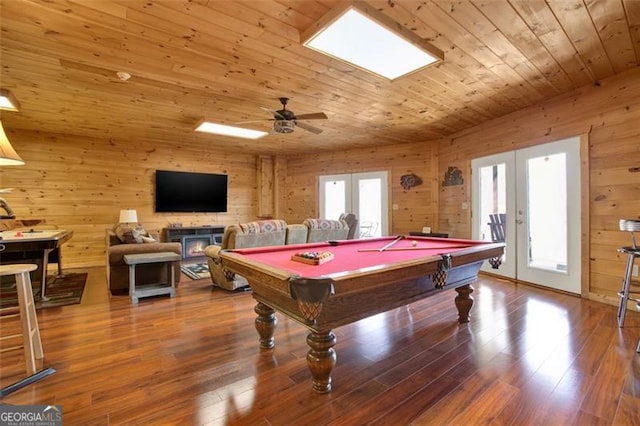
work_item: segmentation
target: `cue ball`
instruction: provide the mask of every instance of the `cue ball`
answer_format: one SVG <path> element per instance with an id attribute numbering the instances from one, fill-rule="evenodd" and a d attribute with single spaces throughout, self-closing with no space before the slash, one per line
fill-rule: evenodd
<path id="1" fill-rule="evenodd" d="M 413 242 L 411 243 L 413 247 L 416 247 L 417 245 L 417 241 L 413 240 L 415 241 L 411 241 Z"/>

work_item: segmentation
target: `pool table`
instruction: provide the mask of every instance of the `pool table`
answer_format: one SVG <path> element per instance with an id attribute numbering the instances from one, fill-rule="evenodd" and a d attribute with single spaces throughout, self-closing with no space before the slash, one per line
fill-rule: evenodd
<path id="1" fill-rule="evenodd" d="M 313 390 L 320 393 L 330 392 L 332 384 L 331 372 L 336 362 L 336 337 L 332 330 L 340 326 L 429 297 L 447 289 L 456 289 L 455 302 L 461 323 L 468 322 L 473 300 L 470 294 L 473 290 L 470 284 L 475 280 L 483 261 L 488 260 L 497 268 L 504 253 L 504 244 L 470 240 L 442 238 L 393 236 L 388 237 L 222 251 L 220 255 L 223 267 L 227 272 L 240 274 L 248 280 L 257 303 L 255 311 L 258 315 L 255 322 L 262 348 L 274 348 L 275 310 L 281 312 L 309 329 L 307 363 L 311 373 Z M 324 263 L 314 264 L 316 260 L 301 260 L 298 255 L 305 253 L 324 253 Z"/>
<path id="2" fill-rule="evenodd" d="M 0 231 L 0 257 L 3 263 L 34 263 L 38 265 L 38 269 L 32 272 L 32 282 L 40 282 L 41 286 L 41 290 L 37 297 L 42 300 L 49 300 L 45 293 L 46 289 L 47 268 L 49 262 L 56 262 L 58 265 L 58 275 L 62 275 L 62 261 L 61 246 L 69 240 L 73 235 L 73 231 L 63 230 L 44 230 L 32 229 L 23 231 L 19 230 Z"/>

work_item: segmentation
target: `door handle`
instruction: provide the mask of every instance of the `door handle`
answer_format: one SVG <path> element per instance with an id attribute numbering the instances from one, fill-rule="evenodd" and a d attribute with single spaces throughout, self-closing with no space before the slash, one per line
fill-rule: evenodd
<path id="1" fill-rule="evenodd" d="M 517 224 L 519 225 L 524 223 L 524 221 L 519 219 L 517 219 L 516 221 L 516 225 Z"/>

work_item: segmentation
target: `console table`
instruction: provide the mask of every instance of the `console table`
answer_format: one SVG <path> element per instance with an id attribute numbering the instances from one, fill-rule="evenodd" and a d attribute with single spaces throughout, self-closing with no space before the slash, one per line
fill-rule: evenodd
<path id="1" fill-rule="evenodd" d="M 431 237 L 448 238 L 448 233 L 433 233 L 435 232 L 427 233 L 419 232 L 415 231 L 411 231 L 410 233 L 409 231 L 409 236 L 414 236 Z"/>
<path id="2" fill-rule="evenodd" d="M 209 245 L 221 244 L 225 228 L 224 226 L 199 226 L 197 227 L 178 227 L 164 228 L 164 237 L 166 242 L 180 242 L 182 245 L 182 258 L 185 259 L 204 256 L 204 248 Z"/>

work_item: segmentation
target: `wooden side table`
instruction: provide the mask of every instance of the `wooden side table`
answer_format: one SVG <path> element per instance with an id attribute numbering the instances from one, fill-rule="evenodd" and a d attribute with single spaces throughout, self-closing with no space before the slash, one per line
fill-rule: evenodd
<path id="1" fill-rule="evenodd" d="M 175 277 L 174 262 L 181 259 L 180 255 L 172 252 L 159 252 L 157 253 L 150 253 L 128 254 L 123 256 L 124 261 L 129 267 L 129 293 L 132 303 L 137 304 L 139 298 L 160 295 L 169 294 L 171 298 L 175 297 Z M 136 265 L 158 263 L 164 264 L 168 274 L 166 282 L 160 283 L 148 284 L 140 286 L 136 286 L 136 276 L 135 271 Z"/>

